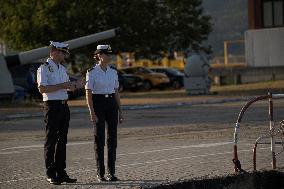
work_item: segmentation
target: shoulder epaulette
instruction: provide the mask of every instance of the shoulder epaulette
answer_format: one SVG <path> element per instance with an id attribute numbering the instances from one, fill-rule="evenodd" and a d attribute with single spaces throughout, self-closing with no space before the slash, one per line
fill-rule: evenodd
<path id="1" fill-rule="evenodd" d="M 66 69 L 65 65 L 60 63 L 59 65 Z"/>
<path id="2" fill-rule="evenodd" d="M 111 66 L 110 65 L 110 69 L 117 71 L 117 69 L 115 67 Z"/>
<path id="3" fill-rule="evenodd" d="M 93 67 L 87 70 L 89 72 L 93 70 L 95 68 Z"/>

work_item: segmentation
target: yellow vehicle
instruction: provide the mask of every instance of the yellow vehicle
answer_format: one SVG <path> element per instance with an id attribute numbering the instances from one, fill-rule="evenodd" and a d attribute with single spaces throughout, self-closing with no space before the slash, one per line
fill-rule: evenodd
<path id="1" fill-rule="evenodd" d="M 168 86 L 169 86 L 170 82 L 169 78 L 164 74 L 162 73 L 157 73 L 147 68 L 138 66 L 136 67 L 132 67 L 122 68 L 121 70 L 126 73 L 130 74 L 134 74 L 140 76 L 144 79 L 144 87 L 146 90 L 150 90 L 152 88 L 158 88 L 162 89 Z"/>
<path id="2" fill-rule="evenodd" d="M 177 54 L 174 59 L 170 59 L 166 57 L 165 57 L 160 60 L 152 61 L 154 60 L 146 59 L 138 59 L 136 60 L 134 56 L 135 53 L 125 52 L 127 53 L 122 53 L 116 56 L 113 64 L 117 66 L 118 69 L 120 69 L 128 67 L 145 67 L 149 68 L 160 67 L 165 67 L 179 69 L 177 70 L 183 71 L 185 63 L 184 62 L 184 58 L 182 53 L 175 53 Z"/>

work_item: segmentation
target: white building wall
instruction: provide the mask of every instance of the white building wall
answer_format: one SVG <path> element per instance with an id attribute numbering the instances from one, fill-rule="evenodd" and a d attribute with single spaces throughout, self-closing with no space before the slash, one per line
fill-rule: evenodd
<path id="1" fill-rule="evenodd" d="M 247 65 L 253 67 L 267 67 L 280 66 L 284 66 L 284 27 L 280 28 L 266 29 L 253 30 L 249 30 L 245 32 L 245 41 L 246 61 Z"/>

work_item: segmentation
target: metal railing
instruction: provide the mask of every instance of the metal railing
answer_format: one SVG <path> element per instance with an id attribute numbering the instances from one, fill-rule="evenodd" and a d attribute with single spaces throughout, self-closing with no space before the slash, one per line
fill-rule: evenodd
<path id="1" fill-rule="evenodd" d="M 284 98 L 284 94 L 275 94 L 267 93 L 269 94 L 263 96 L 259 96 L 251 100 L 244 105 L 239 114 L 237 121 L 235 125 L 234 136 L 234 152 L 233 157 L 234 169 L 235 173 L 239 172 L 243 172 L 245 171 L 241 168 L 241 164 L 238 158 L 237 145 L 239 139 L 240 125 L 243 116 L 247 109 L 254 103 L 258 101 L 268 99 L 269 103 L 269 108 L 270 128 L 269 133 L 263 136 L 260 137 L 259 136 L 254 145 L 253 152 L 253 158 L 254 170 L 256 170 L 256 149 L 258 144 L 271 144 L 272 165 L 272 169 L 276 169 L 276 156 L 283 152 L 284 150 L 284 120 L 279 123 L 279 127 L 277 130 L 276 125 L 275 123 L 274 125 L 273 108 L 273 99 L 275 99 Z M 277 153 L 275 151 L 275 144 L 282 144 L 282 151 L 281 151 Z M 260 141 L 265 138 L 270 138 L 270 143 L 264 142 L 260 142 Z M 275 138 L 278 135 L 280 135 L 281 142 L 276 142 Z"/>

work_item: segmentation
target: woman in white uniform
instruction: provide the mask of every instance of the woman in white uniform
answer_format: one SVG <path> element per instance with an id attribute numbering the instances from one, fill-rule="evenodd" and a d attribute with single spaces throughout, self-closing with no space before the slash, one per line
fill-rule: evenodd
<path id="1" fill-rule="evenodd" d="M 109 67 L 108 64 L 110 60 L 110 55 L 112 52 L 110 45 L 98 45 L 94 55 L 94 58 L 99 62 L 94 67 L 89 70 L 86 75 L 86 98 L 90 114 L 91 120 L 94 126 L 94 147 L 97 166 L 97 178 L 99 182 L 106 181 L 117 181 L 115 174 L 116 149 L 117 145 L 117 129 L 118 121 L 122 123 L 122 114 L 120 102 L 120 98 L 118 90 L 119 86 L 117 71 L 114 69 Z M 107 124 L 107 168 L 108 174 L 106 178 L 104 177 L 105 173 L 104 158 L 105 132 L 105 121 Z"/>

